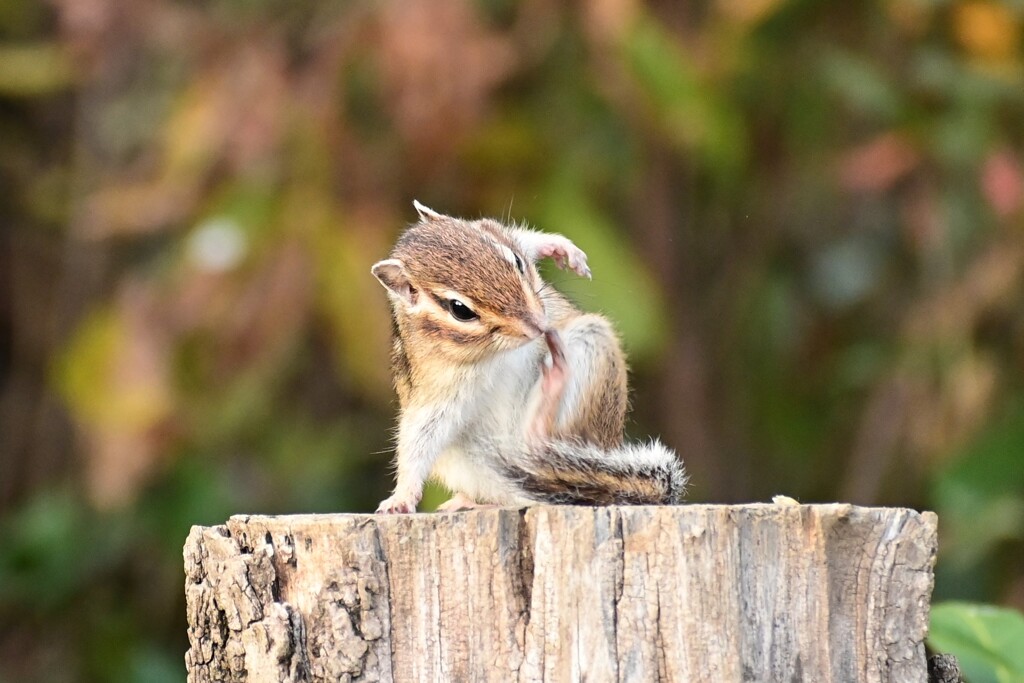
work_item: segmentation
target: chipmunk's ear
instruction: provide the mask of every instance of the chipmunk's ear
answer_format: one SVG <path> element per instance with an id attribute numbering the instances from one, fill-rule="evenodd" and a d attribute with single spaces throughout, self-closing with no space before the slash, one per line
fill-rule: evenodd
<path id="1" fill-rule="evenodd" d="M 440 219 L 444 217 L 443 215 L 427 207 L 414 199 L 413 201 L 413 205 L 422 221 L 432 221 Z"/>
<path id="2" fill-rule="evenodd" d="M 411 284 L 403 263 L 397 259 L 386 259 L 375 264 L 371 269 L 372 274 L 377 278 L 384 287 L 410 304 L 414 302 L 416 290 Z"/>

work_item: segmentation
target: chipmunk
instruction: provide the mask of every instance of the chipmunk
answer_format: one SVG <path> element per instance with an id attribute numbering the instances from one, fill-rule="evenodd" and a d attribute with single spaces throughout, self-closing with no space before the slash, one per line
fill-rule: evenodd
<path id="1" fill-rule="evenodd" d="M 433 476 L 454 493 L 438 510 L 452 511 L 486 505 L 526 505 L 536 503 L 599 504 L 657 504 L 678 502 L 687 480 L 677 455 L 656 441 L 643 445 L 624 445 L 623 434 L 627 400 L 627 368 L 621 345 L 609 321 L 600 315 L 582 312 L 540 278 L 535 263 L 546 256 L 581 276 L 591 277 L 585 253 L 565 237 L 502 224 L 490 219 L 471 221 L 445 216 L 414 201 L 420 220 L 403 233 L 389 257 L 373 265 L 371 272 L 387 290 L 393 313 L 392 367 L 400 406 L 396 450 L 397 483 L 393 494 L 379 505 L 377 513 L 414 513 L 427 478 Z"/>

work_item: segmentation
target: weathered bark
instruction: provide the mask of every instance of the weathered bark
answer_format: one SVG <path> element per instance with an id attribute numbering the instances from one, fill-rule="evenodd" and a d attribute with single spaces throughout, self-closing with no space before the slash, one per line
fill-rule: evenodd
<path id="1" fill-rule="evenodd" d="M 617 681 L 927 681 L 924 647 L 936 545 L 936 515 L 904 509 L 756 504 L 741 506 L 714 506 L 493 509 L 451 514 L 399 515 L 235 516 L 225 526 L 193 528 L 184 547 L 190 647 L 186 657 L 190 681 Z"/>

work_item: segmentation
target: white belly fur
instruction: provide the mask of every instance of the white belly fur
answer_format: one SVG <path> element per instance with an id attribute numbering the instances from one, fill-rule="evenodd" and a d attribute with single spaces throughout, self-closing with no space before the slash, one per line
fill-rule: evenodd
<path id="1" fill-rule="evenodd" d="M 465 427 L 449 447 L 444 450 L 435 462 L 431 476 L 453 492 L 462 493 L 480 503 L 512 504 L 518 502 L 512 490 L 504 484 L 492 467 L 493 460 L 483 443 L 497 439 L 523 440 L 523 416 L 531 395 L 538 383 L 540 357 L 545 350 L 540 339 L 521 348 L 499 355 L 465 380 L 473 387 L 463 404 L 466 415 Z"/>

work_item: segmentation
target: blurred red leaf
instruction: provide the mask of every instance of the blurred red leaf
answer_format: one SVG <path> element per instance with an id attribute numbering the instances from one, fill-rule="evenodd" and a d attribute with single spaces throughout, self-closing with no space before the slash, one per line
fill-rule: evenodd
<path id="1" fill-rule="evenodd" d="M 845 153 L 840 161 L 839 172 L 841 186 L 851 191 L 882 192 L 892 187 L 895 183 L 915 169 L 919 162 L 919 155 L 912 145 L 898 132 L 891 131 L 881 134 L 868 142 Z"/>
<path id="2" fill-rule="evenodd" d="M 1018 211 L 1024 198 L 1024 179 L 1020 163 L 1015 155 L 1008 148 L 993 153 L 986 160 L 984 164 L 981 181 L 982 189 L 986 199 L 999 217 L 1004 218 Z"/>
<path id="3" fill-rule="evenodd" d="M 379 15 L 379 45 L 381 66 L 395 121 L 402 135 L 425 154 L 439 154 L 452 149 L 452 139 L 480 119 L 491 91 L 510 74 L 517 60 L 509 40 L 487 27 L 473 4 L 463 0 L 404 0 L 385 4 Z"/>

